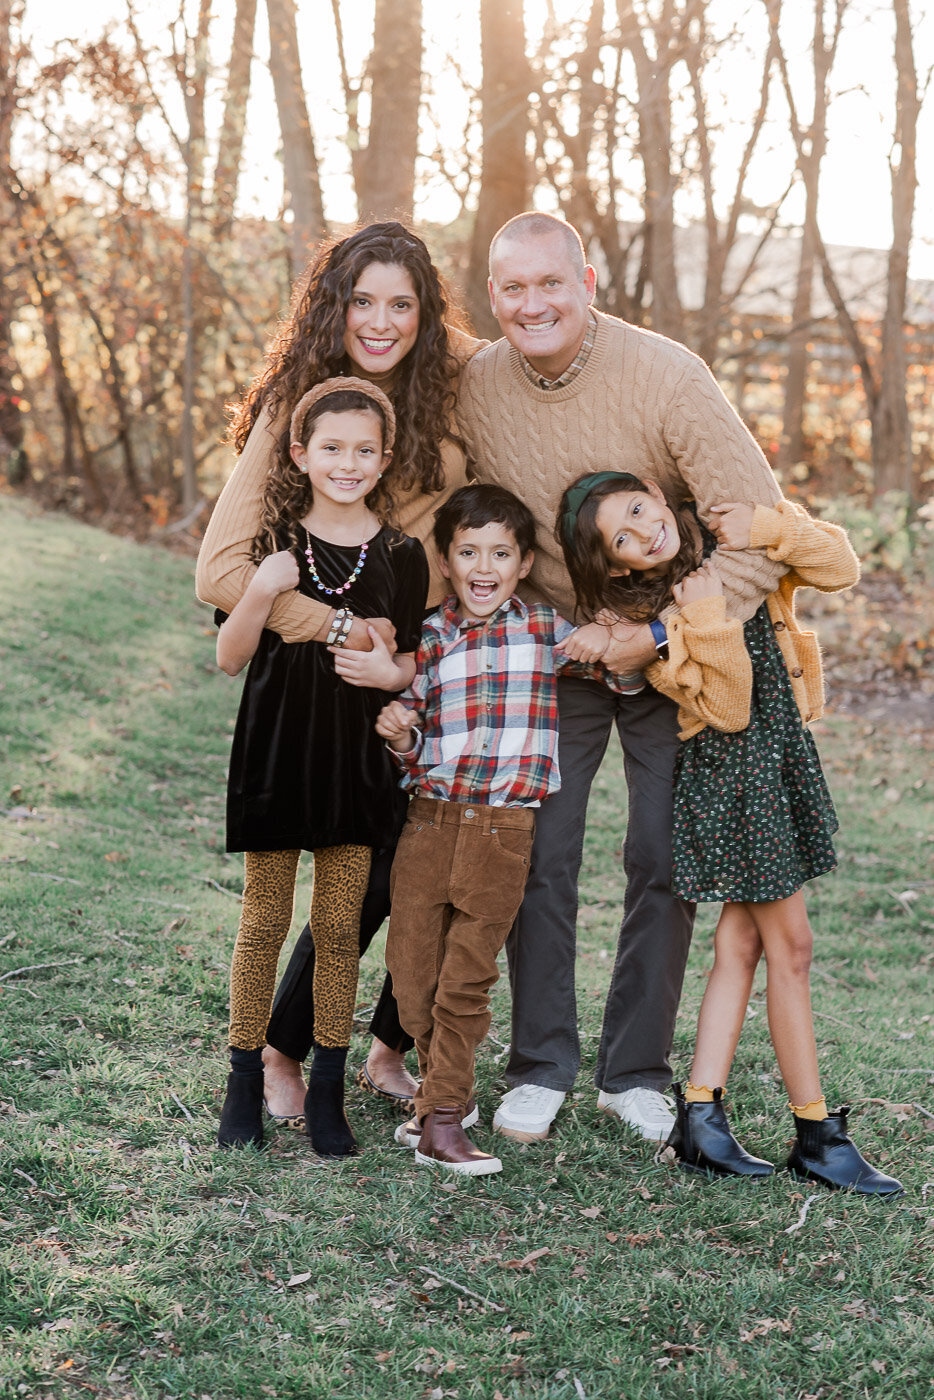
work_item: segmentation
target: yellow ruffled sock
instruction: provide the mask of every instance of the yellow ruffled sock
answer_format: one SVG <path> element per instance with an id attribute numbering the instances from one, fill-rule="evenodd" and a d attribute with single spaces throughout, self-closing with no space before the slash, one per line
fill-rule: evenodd
<path id="1" fill-rule="evenodd" d="M 796 1118 L 812 1121 L 822 1121 L 829 1117 L 825 1098 L 821 1097 L 802 1106 L 797 1106 L 789 1101 L 789 1106 Z"/>
<path id="2" fill-rule="evenodd" d="M 704 1085 L 695 1085 L 689 1082 L 685 1085 L 684 1096 L 685 1102 L 690 1103 L 711 1103 L 714 1099 L 714 1095 L 713 1090 Z"/>

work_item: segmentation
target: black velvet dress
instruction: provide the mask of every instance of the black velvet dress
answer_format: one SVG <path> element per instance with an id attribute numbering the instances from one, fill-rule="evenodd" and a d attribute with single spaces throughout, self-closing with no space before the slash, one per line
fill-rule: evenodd
<path id="1" fill-rule="evenodd" d="M 232 747 L 227 794 L 227 851 L 311 850 L 332 845 L 356 844 L 376 847 L 390 844 L 398 825 L 399 805 L 404 803 L 388 751 L 374 729 L 374 720 L 391 697 L 380 690 L 352 686 L 336 675 L 333 657 L 322 642 L 286 644 L 276 632 L 265 629 L 246 675 Z M 313 584 L 303 551 L 296 551 L 300 573 L 299 592 L 317 600 L 350 608 L 357 618 L 388 617 L 395 625 L 398 651 L 411 653 L 418 647 L 428 585 L 428 567 L 422 544 L 385 526 L 370 542 L 365 564 L 348 591 L 329 598 Z M 339 546 L 311 536 L 317 572 L 324 584 L 334 589 L 345 583 L 357 561 L 360 548 Z M 218 610 L 216 620 L 221 624 L 227 615 Z"/>

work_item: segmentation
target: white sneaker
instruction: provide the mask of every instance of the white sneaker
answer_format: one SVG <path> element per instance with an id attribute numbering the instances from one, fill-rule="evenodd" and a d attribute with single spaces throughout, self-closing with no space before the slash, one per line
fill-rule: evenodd
<path id="1" fill-rule="evenodd" d="M 505 1094 L 493 1118 L 493 1128 L 504 1136 L 525 1142 L 547 1139 L 552 1122 L 566 1096 L 565 1092 L 530 1083 L 519 1086 Z"/>
<path id="2" fill-rule="evenodd" d="M 416 1117 L 398 1125 L 394 1132 L 394 1141 L 401 1146 L 418 1149 L 421 1135 L 421 1127 Z M 479 1112 L 478 1107 L 475 1102 L 472 1107 L 468 1106 L 468 1111 L 461 1121 L 462 1127 L 466 1130 L 476 1125 L 479 1120 Z"/>
<path id="3" fill-rule="evenodd" d="M 615 1117 L 650 1141 L 665 1142 L 675 1125 L 672 1101 L 657 1091 L 646 1088 L 634 1088 L 620 1093 L 608 1093 L 601 1090 L 598 1096 L 598 1108 Z"/>

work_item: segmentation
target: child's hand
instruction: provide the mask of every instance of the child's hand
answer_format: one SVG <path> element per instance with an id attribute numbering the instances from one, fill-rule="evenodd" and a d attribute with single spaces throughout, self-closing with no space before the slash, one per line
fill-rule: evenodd
<path id="1" fill-rule="evenodd" d="M 346 647 L 328 647 L 329 652 L 333 655 L 336 674 L 352 685 L 392 691 L 398 687 L 397 673 L 392 654 L 384 639 L 374 627 L 367 625 L 367 632 L 372 650 L 353 650 Z"/>
<path id="2" fill-rule="evenodd" d="M 412 715 L 400 701 L 394 700 L 382 709 L 375 723 L 376 732 L 397 752 L 406 752 L 414 746 Z"/>
<path id="3" fill-rule="evenodd" d="M 255 582 L 258 588 L 272 596 L 297 588 L 299 581 L 299 571 L 297 562 L 292 552 L 287 550 L 265 556 L 257 567 Z"/>
<path id="4" fill-rule="evenodd" d="M 672 594 L 679 607 L 706 598 L 723 595 L 722 583 L 713 565 L 709 563 L 705 570 L 698 569 L 690 573 L 672 587 Z"/>
<path id="5" fill-rule="evenodd" d="M 746 504 L 730 502 L 712 506 L 710 528 L 716 537 L 720 548 L 727 550 L 739 550 L 748 548 L 751 534 L 751 529 L 754 513 L 754 507 Z"/>
<path id="6" fill-rule="evenodd" d="M 599 661 L 606 651 L 610 638 L 607 626 L 594 622 L 580 627 L 561 642 L 561 648 L 572 660 L 591 664 Z"/>

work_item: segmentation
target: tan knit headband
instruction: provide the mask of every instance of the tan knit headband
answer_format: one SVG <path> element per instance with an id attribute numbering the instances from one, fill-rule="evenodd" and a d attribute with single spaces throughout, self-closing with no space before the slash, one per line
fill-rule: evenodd
<path id="1" fill-rule="evenodd" d="M 292 414 L 290 424 L 290 439 L 292 443 L 305 447 L 303 435 L 306 417 L 311 407 L 325 396 L 342 391 L 358 391 L 378 405 L 385 419 L 385 428 L 383 436 L 383 447 L 385 452 L 391 451 L 395 437 L 396 425 L 395 413 L 388 397 L 379 387 L 361 378 L 350 376 L 341 376 L 328 379 L 316 385 L 302 396 Z"/>

